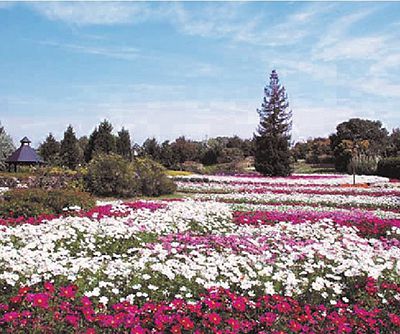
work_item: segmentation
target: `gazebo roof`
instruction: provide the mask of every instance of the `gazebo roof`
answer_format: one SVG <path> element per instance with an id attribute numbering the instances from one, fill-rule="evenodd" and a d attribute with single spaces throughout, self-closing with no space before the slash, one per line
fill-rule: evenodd
<path id="1" fill-rule="evenodd" d="M 43 159 L 42 159 L 30 145 L 31 141 L 26 137 L 25 137 L 19 142 L 21 142 L 21 146 L 15 151 L 6 159 L 6 163 L 44 163 Z"/>

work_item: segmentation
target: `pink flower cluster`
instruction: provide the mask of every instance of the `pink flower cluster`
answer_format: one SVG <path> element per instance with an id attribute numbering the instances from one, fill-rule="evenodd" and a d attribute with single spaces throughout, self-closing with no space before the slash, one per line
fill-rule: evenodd
<path id="1" fill-rule="evenodd" d="M 267 187 L 262 187 L 256 188 L 250 187 L 248 188 L 244 187 L 238 190 L 239 193 L 253 193 L 262 194 L 266 193 L 283 194 L 290 194 L 294 193 L 314 195 L 335 195 L 358 196 L 369 196 L 373 197 L 394 196 L 400 196 L 400 190 L 380 191 L 371 191 L 353 190 L 332 190 L 327 187 L 324 189 L 319 190 L 313 189 L 295 189 L 297 190 L 289 189 L 281 189 L 274 187 Z"/>
<path id="2" fill-rule="evenodd" d="M 21 224 L 25 224 L 38 225 L 46 221 L 58 218 L 62 216 L 72 216 L 87 217 L 93 219 L 100 219 L 106 217 L 125 217 L 129 215 L 132 210 L 147 209 L 153 211 L 166 207 L 166 204 L 162 203 L 139 201 L 134 202 L 129 202 L 123 203 L 124 209 L 120 208 L 120 209 L 114 207 L 111 204 L 94 207 L 93 209 L 86 211 L 67 211 L 62 215 L 43 215 L 36 217 L 29 217 L 27 218 L 22 216 L 17 218 L 0 218 L 0 226 L 12 226 Z"/>
<path id="3" fill-rule="evenodd" d="M 180 299 L 159 302 L 149 301 L 141 305 L 134 305 L 128 302 L 122 302 L 114 304 L 108 308 L 94 300 L 87 297 L 79 297 L 78 287 L 71 285 L 56 289 L 53 284 L 46 282 L 40 292 L 36 288 L 25 287 L 20 288 L 16 296 L 10 298 L 9 302 L 0 304 L 0 327 L 3 333 L 22 332 L 59 333 L 63 332 L 86 333 L 129 333 L 133 334 L 166 333 L 193 333 L 197 334 L 208 333 L 224 334 L 247 333 L 306 333 L 310 334 L 323 333 L 400 333 L 400 302 L 395 297 L 400 291 L 400 285 L 385 283 L 378 284 L 374 279 L 368 278 L 361 284 L 357 285 L 351 301 L 339 301 L 329 305 L 306 303 L 280 295 L 266 295 L 253 299 L 239 295 L 228 290 L 220 288 L 211 289 L 198 296 L 197 302 L 190 302 Z M 384 292 L 388 297 L 387 303 L 383 307 L 379 295 Z"/>
<path id="4" fill-rule="evenodd" d="M 352 226 L 357 228 L 360 236 L 367 237 L 385 237 L 388 231 L 394 226 L 400 228 L 400 219 L 382 219 L 367 211 L 359 211 L 355 210 L 350 212 L 340 211 L 308 211 L 298 210 L 296 211 L 288 211 L 284 212 L 278 211 L 251 211 L 245 212 L 239 211 L 234 213 L 234 222 L 238 224 L 253 225 L 258 226 L 264 224 L 272 224 L 283 221 L 297 224 L 309 222 L 313 223 L 325 219 L 330 219 L 339 225 L 344 226 Z"/>

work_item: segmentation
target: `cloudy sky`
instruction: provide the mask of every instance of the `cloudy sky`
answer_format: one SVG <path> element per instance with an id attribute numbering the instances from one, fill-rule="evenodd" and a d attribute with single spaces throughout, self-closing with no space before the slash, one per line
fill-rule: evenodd
<path id="1" fill-rule="evenodd" d="M 263 96 L 263 90 L 272 69 L 276 69 L 288 93 L 293 115 L 293 140 L 330 134 L 338 123 L 353 117 L 380 119 L 389 130 L 400 125 L 400 3 L 390 2 L 300 2 L 242 2 L 195 3 L 191 2 L 139 2 L 108 2 L 14 3 L 0 2 L 0 120 L 16 142 L 27 134 L 36 146 L 51 131 L 59 139 L 68 124 L 72 124 L 78 135 L 89 134 L 102 119 L 109 119 L 117 130 L 122 126 L 128 128 L 136 142 L 141 143 L 146 137 L 154 136 L 160 140 L 173 139 L 182 134 L 195 140 L 213 136 L 235 134 L 250 138 L 258 123 L 257 109 Z"/>

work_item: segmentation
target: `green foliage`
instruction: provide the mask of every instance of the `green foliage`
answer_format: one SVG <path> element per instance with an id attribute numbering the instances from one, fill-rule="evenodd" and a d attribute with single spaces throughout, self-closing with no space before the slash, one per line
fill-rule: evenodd
<path id="1" fill-rule="evenodd" d="M 55 139 L 51 132 L 49 134 L 43 143 L 41 143 L 38 149 L 38 151 L 39 155 L 43 158 L 45 162 L 51 165 L 56 165 L 60 164 L 60 150 L 61 146 L 59 142 Z"/>
<path id="2" fill-rule="evenodd" d="M 95 200 L 87 193 L 68 190 L 47 190 L 35 188 L 33 189 L 16 189 L 6 192 L 3 199 L 0 203 L 0 216 L 6 216 L 17 217 L 21 216 L 28 217 L 33 217 L 45 214 L 58 214 L 62 213 L 64 208 L 74 206 L 78 206 L 83 209 L 89 209 L 95 205 Z"/>
<path id="3" fill-rule="evenodd" d="M 150 159 L 146 158 L 137 158 L 134 162 L 134 168 L 136 173 L 139 177 L 140 183 L 140 194 L 147 196 L 158 196 L 166 194 L 171 194 L 176 190 L 176 186 L 172 179 L 168 178 L 165 172 L 165 168 L 158 163 Z"/>
<path id="4" fill-rule="evenodd" d="M 291 156 L 289 148 L 290 143 L 291 113 L 288 109 L 289 105 L 287 101 L 287 96 L 284 87 L 280 85 L 278 75 L 274 69 L 270 76 L 270 83 L 265 89 L 265 96 L 261 107 L 258 111 L 260 118 L 260 123 L 258 129 L 258 134 L 255 135 L 255 169 L 264 175 L 279 176 L 286 176 L 291 174 Z"/>
<path id="5" fill-rule="evenodd" d="M 395 130 L 394 128 L 389 138 L 389 144 L 387 150 L 387 155 L 391 157 L 393 157 L 400 156 L 400 128 L 396 128 Z"/>
<path id="6" fill-rule="evenodd" d="M 375 121 L 353 118 L 348 121 L 340 123 L 336 128 L 336 133 L 330 136 L 331 144 L 331 148 L 335 157 L 335 167 L 338 172 L 346 172 L 349 164 L 354 155 L 364 154 L 373 157 L 379 157 L 386 149 L 388 141 L 388 133 L 380 121 Z M 359 143 L 364 143 L 367 145 L 359 145 Z M 357 146 L 363 146 L 358 149 Z"/>
<path id="7" fill-rule="evenodd" d="M 174 182 L 165 173 L 165 169 L 158 163 L 148 158 L 138 158 L 132 163 L 118 155 L 114 154 L 108 155 L 100 155 L 93 159 L 88 167 L 88 172 L 86 178 L 87 189 L 94 194 L 102 196 L 128 197 L 140 195 L 149 196 L 158 196 L 173 193 L 176 189 Z"/>
<path id="8" fill-rule="evenodd" d="M 392 158 L 388 158 L 380 160 L 378 164 L 377 170 L 377 174 L 381 176 L 387 177 L 400 180 L 400 157 L 390 157 Z"/>
<path id="9" fill-rule="evenodd" d="M 0 171 L 5 170 L 7 166 L 6 167 L 5 161 L 13 152 L 15 149 L 12 139 L 6 132 L 3 126 L 2 127 L 0 122 Z"/>
<path id="10" fill-rule="evenodd" d="M 118 136 L 116 139 L 116 147 L 117 153 L 126 159 L 131 160 L 132 154 L 132 148 L 130 136 L 129 131 L 123 128 L 118 132 Z"/>
<path id="11" fill-rule="evenodd" d="M 141 187 L 141 183 L 132 163 L 118 155 L 114 154 L 104 155 L 106 154 L 100 154 L 93 159 L 89 164 L 86 179 L 86 184 L 87 188 L 91 193 L 102 196 L 130 197 L 140 194 Z"/>
<path id="12" fill-rule="evenodd" d="M 116 150 L 116 144 L 114 135 L 112 133 L 113 127 L 112 125 L 109 121 L 105 120 L 99 124 L 97 135 L 95 140 L 95 144 L 94 151 L 97 153 L 102 153 L 109 154 L 114 152 L 115 154 Z"/>
<path id="13" fill-rule="evenodd" d="M 67 167 L 71 169 L 75 169 L 81 161 L 81 152 L 78 145 L 78 141 L 72 126 L 70 124 L 64 134 L 63 140 L 61 141 L 60 154 L 62 164 Z"/>
<path id="14" fill-rule="evenodd" d="M 142 146 L 142 154 L 156 161 L 160 161 L 161 157 L 161 148 L 157 141 L 154 137 L 145 140 Z"/>
<path id="15" fill-rule="evenodd" d="M 355 156 L 351 159 L 347 169 L 347 172 L 350 174 L 354 172 L 359 175 L 373 175 L 377 173 L 378 160 L 376 157 L 365 155 L 358 155 L 356 156 Z"/>

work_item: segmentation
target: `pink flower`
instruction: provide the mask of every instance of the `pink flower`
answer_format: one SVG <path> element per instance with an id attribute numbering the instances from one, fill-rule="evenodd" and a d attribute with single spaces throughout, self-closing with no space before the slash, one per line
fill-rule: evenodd
<path id="1" fill-rule="evenodd" d="M 207 315 L 207 317 L 208 321 L 215 325 L 219 325 L 220 324 L 222 319 L 221 320 L 221 316 L 217 313 L 211 313 Z"/>
<path id="2" fill-rule="evenodd" d="M 49 295 L 45 293 L 40 293 L 36 294 L 29 294 L 27 299 L 31 302 L 34 307 L 37 307 L 47 309 L 49 305 L 48 306 L 49 299 Z"/>
<path id="3" fill-rule="evenodd" d="M 75 297 L 77 288 L 73 285 L 70 285 L 66 287 L 61 287 L 60 290 L 60 296 L 66 298 L 71 299 Z"/>

